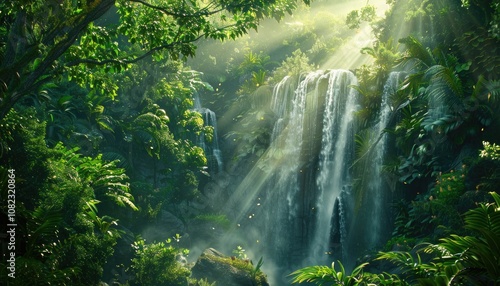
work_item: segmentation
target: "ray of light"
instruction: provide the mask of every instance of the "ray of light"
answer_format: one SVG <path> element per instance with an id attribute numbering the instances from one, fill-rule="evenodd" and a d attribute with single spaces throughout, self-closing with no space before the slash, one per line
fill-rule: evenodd
<path id="1" fill-rule="evenodd" d="M 254 205 L 259 193 L 266 182 L 278 169 L 282 167 L 283 162 L 274 158 L 270 160 L 272 153 L 279 153 L 279 150 L 270 149 L 268 149 L 242 181 L 235 189 L 228 201 L 225 209 L 230 213 L 232 218 L 236 221 L 241 221 L 249 216 L 249 211 Z M 367 64 L 373 61 L 371 57 L 360 53 L 361 48 L 370 46 L 374 38 L 369 25 L 365 24 L 356 33 L 352 38 L 348 41 L 336 52 L 329 59 L 321 68 L 326 69 L 353 69 L 358 67 L 363 64 Z M 327 7 L 338 14 L 347 13 L 366 4 L 366 1 L 352 1 L 343 3 L 335 3 Z M 235 124 L 234 117 L 238 114 L 239 106 L 236 105 L 231 108 L 222 116 L 220 116 L 219 126 L 222 129 Z M 267 37 L 270 45 L 279 45 L 285 36 L 283 35 L 274 35 Z M 388 7 L 383 0 L 381 1 L 372 1 L 376 7 L 379 15 L 384 12 Z M 325 3 L 321 7 L 317 8 L 313 6 L 310 10 L 321 9 L 325 9 Z M 265 29 L 261 29 L 258 33 L 266 33 Z M 265 171 L 261 168 L 265 165 Z"/>

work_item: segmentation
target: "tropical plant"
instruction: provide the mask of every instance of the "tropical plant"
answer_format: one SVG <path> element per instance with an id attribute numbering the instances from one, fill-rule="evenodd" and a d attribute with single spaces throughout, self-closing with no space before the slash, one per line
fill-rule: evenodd
<path id="1" fill-rule="evenodd" d="M 263 258 L 261 257 L 253 269 L 250 270 L 250 275 L 254 281 L 255 279 L 256 281 L 258 273 L 262 273 L 262 271 L 260 270 L 263 264 Z"/>
<path id="2" fill-rule="evenodd" d="M 300 269 L 295 271 L 290 274 L 293 278 L 292 283 L 300 283 L 309 282 L 314 283 L 317 285 L 362 285 L 365 278 L 363 270 L 367 263 L 362 264 L 356 267 L 350 274 L 346 273 L 345 269 L 341 262 L 338 262 L 339 267 L 338 271 L 335 267 L 335 262 L 332 262 L 331 267 L 325 266 L 311 266 Z"/>
<path id="3" fill-rule="evenodd" d="M 453 234 L 440 240 L 437 244 L 426 243 L 418 245 L 413 252 L 399 251 L 380 252 L 376 260 L 388 260 L 400 268 L 401 274 L 397 275 L 385 273 L 377 274 L 363 272 L 363 268 L 369 263 L 359 264 L 351 274 L 347 274 L 343 266 L 337 271 L 333 262 L 332 267 L 322 266 L 311 266 L 300 269 L 291 274 L 294 278 L 293 283 L 311 282 L 320 285 L 375 285 L 425 285 L 497 285 L 500 281 L 500 249 L 497 244 L 500 239 L 500 197 L 497 193 L 491 192 L 495 203 L 482 203 L 476 208 L 469 210 L 465 215 L 465 228 L 474 233 L 474 236 L 462 236 Z"/>
<path id="4" fill-rule="evenodd" d="M 190 275 L 190 271 L 176 260 L 177 255 L 187 255 L 187 250 L 178 249 L 170 245 L 171 241 L 170 239 L 165 242 L 146 244 L 142 238 L 134 242 L 133 246 L 135 253 L 132 263 L 128 271 L 134 276 L 130 285 L 161 286 L 161 285 L 168 286 L 183 286 L 187 285 L 187 279 Z"/>
<path id="5" fill-rule="evenodd" d="M 486 99 L 485 94 L 496 94 L 495 87 L 481 78 L 472 86 L 466 79 L 471 62 L 461 63 L 457 57 L 438 48 L 432 50 L 424 46 L 419 40 L 411 36 L 399 40 L 406 46 L 398 65 L 409 71 L 402 85 L 400 92 L 405 94 L 407 101 L 404 108 L 400 108 L 402 115 L 392 131 L 396 136 L 396 144 L 401 151 L 403 157 L 399 169 L 400 181 L 410 183 L 416 179 L 437 175 L 443 166 L 443 157 L 459 148 L 466 142 L 479 134 L 480 130 L 488 126 L 493 122 L 492 103 Z"/>
<path id="6" fill-rule="evenodd" d="M 293 52 L 292 56 L 287 57 L 280 66 L 274 71 L 273 75 L 272 82 L 276 83 L 280 81 L 287 76 L 292 76 L 297 78 L 302 74 L 313 70 L 316 68 L 311 64 L 309 63 L 309 59 L 307 55 L 299 49 Z"/>
<path id="7" fill-rule="evenodd" d="M 407 252 L 382 252 L 377 259 L 383 259 L 391 261 L 400 267 L 403 271 L 402 276 L 412 284 L 425 285 L 454 285 L 459 282 L 468 285 L 495 285 L 499 283 L 500 263 L 499 264 L 500 250 L 497 245 L 500 238 L 500 212 L 498 208 L 500 204 L 500 197 L 497 193 L 491 192 L 495 203 L 482 203 L 479 207 L 469 210 L 465 215 L 465 228 L 473 232 L 475 236 L 462 236 L 453 234 L 440 240 L 438 244 L 421 244 L 415 254 Z M 428 262 L 424 262 L 419 252 L 433 255 L 432 259 L 426 258 Z"/>
<path id="8" fill-rule="evenodd" d="M 237 258 L 242 259 L 246 259 L 248 258 L 246 252 L 246 250 L 241 246 L 239 245 L 231 252 L 236 255 Z"/>
<path id="9" fill-rule="evenodd" d="M 398 277 L 398 275 L 386 273 L 374 274 L 362 271 L 369 264 L 367 263 L 361 264 L 354 268 L 350 274 L 346 272 L 344 267 L 339 260 L 339 270 L 335 270 L 335 263 L 332 263 L 332 267 L 324 266 L 310 266 L 297 270 L 290 274 L 293 278 L 292 283 L 298 283 L 311 282 L 317 285 L 332 285 L 330 286 L 358 285 L 362 286 L 367 285 L 392 285 L 397 286 L 410 285 L 405 281 Z"/>
<path id="10" fill-rule="evenodd" d="M 397 59 L 398 59 L 399 55 L 397 51 L 398 47 L 395 40 L 390 38 L 385 42 L 377 42 L 371 47 L 366 47 L 361 49 L 361 53 L 371 55 L 375 60 L 374 64 L 378 71 L 385 74 L 391 70 L 395 64 Z"/>
<path id="11" fill-rule="evenodd" d="M 110 202 L 110 204 L 115 204 L 123 207 L 127 206 L 134 210 L 138 208 L 134 205 L 132 195 L 130 194 L 129 185 L 125 182 L 128 178 L 124 169 L 116 168 L 116 162 L 103 162 L 101 154 L 94 158 L 80 156 L 77 152 L 78 148 L 67 150 L 60 143 L 53 148 L 56 150 L 61 151 L 62 155 L 60 161 L 74 167 L 78 175 L 81 179 L 82 183 L 92 188 L 97 199 Z"/>
<path id="12" fill-rule="evenodd" d="M 159 159 L 160 153 L 163 146 L 165 146 L 166 139 L 172 136 L 167 124 L 169 119 L 164 110 L 160 109 L 158 105 L 154 106 L 155 110 L 147 111 L 144 113 L 138 115 L 129 122 L 125 123 L 126 125 L 124 129 L 125 135 L 125 140 L 141 146 L 143 150 L 150 156 Z"/>

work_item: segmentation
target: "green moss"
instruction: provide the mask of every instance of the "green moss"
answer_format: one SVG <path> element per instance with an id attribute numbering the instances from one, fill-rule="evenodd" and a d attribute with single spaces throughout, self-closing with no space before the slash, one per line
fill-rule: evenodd
<path id="1" fill-rule="evenodd" d="M 240 270 L 246 271 L 249 272 L 253 269 L 253 267 L 249 260 L 244 260 L 232 257 L 223 257 L 212 255 L 206 255 L 206 257 L 210 260 L 212 260 L 221 263 L 230 265 Z"/>
<path id="2" fill-rule="evenodd" d="M 207 259 L 232 266 L 240 270 L 247 272 L 254 281 L 257 286 L 261 286 L 266 281 L 266 277 L 264 273 L 259 270 L 255 271 L 254 265 L 252 264 L 250 260 L 243 260 L 238 258 L 232 257 L 223 257 L 212 255 L 206 255 Z M 256 273 L 252 275 L 254 271 Z"/>

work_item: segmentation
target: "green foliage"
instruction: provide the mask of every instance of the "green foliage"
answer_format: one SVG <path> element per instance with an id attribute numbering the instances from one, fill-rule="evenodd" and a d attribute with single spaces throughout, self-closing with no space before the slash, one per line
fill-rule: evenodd
<path id="1" fill-rule="evenodd" d="M 360 96 L 360 109 L 356 113 L 356 118 L 360 128 L 365 128 L 374 122 L 380 108 L 380 105 L 382 93 L 381 91 L 383 88 L 381 84 L 384 80 L 386 76 L 385 72 L 381 71 L 379 67 L 364 65 L 355 70 L 358 80 L 358 84 L 352 87 L 357 91 Z"/>
<path id="2" fill-rule="evenodd" d="M 260 70 L 257 72 L 253 72 L 251 73 L 251 77 L 245 81 L 238 92 L 238 93 L 242 95 L 246 95 L 254 93 L 260 87 L 265 85 L 267 81 L 267 75 L 265 71 L 264 70 Z"/>
<path id="3" fill-rule="evenodd" d="M 351 29 L 355 29 L 359 28 L 362 22 L 362 21 L 369 22 L 373 21 L 376 15 L 376 8 L 372 5 L 366 5 L 359 10 L 352 10 L 352 11 L 348 13 L 346 20 L 346 25 Z"/>
<path id="4" fill-rule="evenodd" d="M 415 238 L 408 238 L 404 236 L 394 236 L 393 232 L 393 237 L 388 241 L 387 242 L 383 249 L 383 251 L 390 251 L 395 250 L 404 251 L 408 251 L 412 249 L 415 246 L 416 240 Z M 398 229 L 394 231 L 397 233 Z M 396 221 L 399 220 L 396 217 Z M 397 221 L 396 226 L 398 223 Z"/>
<path id="5" fill-rule="evenodd" d="M 393 234 L 393 238 L 399 240 L 406 240 L 412 237 L 426 237 L 431 240 L 436 239 L 452 232 L 456 232 L 463 228 L 463 222 L 461 218 L 463 207 L 469 203 L 469 199 L 466 193 L 465 180 L 468 170 L 464 165 L 463 168 L 455 171 L 452 170 L 448 173 L 442 173 L 437 176 L 436 183 L 433 189 L 424 195 L 417 196 L 417 199 L 408 204 L 404 202 L 397 204 L 397 216 L 395 222 L 395 228 Z"/>
<path id="6" fill-rule="evenodd" d="M 243 61 L 238 65 L 237 70 L 239 75 L 247 75 L 251 73 L 260 71 L 266 69 L 266 66 L 270 64 L 270 58 L 269 56 L 262 53 L 262 52 L 258 54 L 254 53 L 252 50 L 248 50 L 246 54 L 244 56 Z"/>
<path id="7" fill-rule="evenodd" d="M 483 141 L 483 150 L 480 151 L 479 157 L 492 160 L 499 160 L 500 158 L 500 146 L 494 143 L 493 144 L 489 143 L 491 142 Z"/>
<path id="8" fill-rule="evenodd" d="M 124 124 L 124 130 L 126 133 L 125 138 L 142 147 L 145 152 L 150 156 L 159 159 L 162 148 L 168 138 L 172 136 L 167 124 L 169 119 L 165 111 L 161 109 L 156 104 L 156 110 L 140 114 L 133 118 L 132 121 Z"/>
<path id="9" fill-rule="evenodd" d="M 24 247 L 16 248 L 18 270 L 24 275 L 16 277 L 16 285 L 28 285 L 35 279 L 41 285 L 55 284 L 66 285 L 70 280 L 72 285 L 96 285 L 102 277 L 104 265 L 114 251 L 114 247 L 121 234 L 116 228 L 117 220 L 111 216 L 120 215 L 120 210 L 115 209 L 115 205 L 126 206 L 130 209 L 136 209 L 128 185 L 124 170 L 116 167 L 115 162 L 105 162 L 100 155 L 91 158 L 77 153 L 78 148 L 67 149 L 61 142 L 50 149 L 45 142 L 45 124 L 35 119 L 34 109 L 26 109 L 18 112 L 13 110 L 3 120 L 2 132 L 6 132 L 6 142 L 9 146 L 7 156 L 2 157 L 2 164 L 16 170 L 16 187 L 24 189 L 16 198 L 18 225 L 18 237 L 25 242 Z M 100 200 L 104 207 L 98 216 L 97 204 Z"/>
<path id="10" fill-rule="evenodd" d="M 377 42 L 371 47 L 366 47 L 361 49 L 361 53 L 371 55 L 375 60 L 375 66 L 378 70 L 378 72 L 386 74 L 392 69 L 400 55 L 397 51 L 398 47 L 393 39 L 389 38 L 386 42 Z"/>
<path id="11" fill-rule="evenodd" d="M 379 253 L 378 260 L 386 260 L 390 261 L 400 268 L 402 272 L 401 276 L 412 285 L 419 284 L 418 281 L 424 280 L 424 279 L 437 281 L 443 281 L 440 275 L 443 268 L 433 263 L 424 263 L 420 254 L 418 253 L 414 255 L 408 252 L 396 251 L 392 252 L 383 252 Z"/>
<path id="12" fill-rule="evenodd" d="M 367 264 L 367 263 L 357 266 L 350 274 L 346 273 L 345 269 L 341 262 L 338 263 L 340 270 L 335 269 L 335 264 L 333 261 L 331 267 L 325 266 L 311 266 L 307 267 L 297 270 L 290 274 L 293 278 L 292 283 L 300 283 L 309 282 L 313 283 L 317 285 L 367 285 L 363 283 L 364 276 L 363 269 Z"/>
<path id="13" fill-rule="evenodd" d="M 0 119 L 4 117 L 16 102 L 32 93 L 36 93 L 46 83 L 63 76 L 80 84 L 85 85 L 111 98 L 117 95 L 118 84 L 107 75 L 121 72 L 137 62 L 150 56 L 157 61 L 165 59 L 183 59 L 194 56 L 196 47 L 194 43 L 201 38 L 208 38 L 220 40 L 236 39 L 251 30 L 256 30 L 258 22 L 264 18 L 281 19 L 297 7 L 296 1 L 284 0 L 271 2 L 261 1 L 219 1 L 207 4 L 203 1 L 190 1 L 189 6 L 183 1 L 170 1 L 158 0 L 149 2 L 141 1 L 115 0 L 83 1 L 65 1 L 58 3 L 51 3 L 47 5 L 42 1 L 33 1 L 26 5 L 2 5 L 6 12 L 2 17 L 2 33 L 10 44 L 0 50 L 0 77 L 5 85 L 1 90 Z M 118 12 L 108 19 L 102 19 L 114 6 Z"/>
<path id="14" fill-rule="evenodd" d="M 252 279 L 256 280 L 258 274 L 262 274 L 262 271 L 260 270 L 264 262 L 263 263 L 263 258 L 261 257 L 258 262 L 256 266 L 250 271 L 250 275 L 252 278 Z"/>
<path id="15" fill-rule="evenodd" d="M 471 172 L 468 176 L 468 179 L 473 182 L 475 189 L 483 191 L 488 192 L 496 191 L 500 180 L 500 162 L 498 154 L 498 145 L 494 143 L 492 144 L 487 141 L 483 141 L 483 149 L 480 151 L 478 160 L 471 166 Z"/>
<path id="16" fill-rule="evenodd" d="M 136 211 L 137 209 L 133 202 L 133 198 L 130 192 L 129 185 L 125 182 L 128 178 L 124 169 L 116 168 L 116 162 L 112 162 L 104 163 L 101 154 L 94 158 L 88 157 L 82 157 L 76 153 L 77 149 L 66 150 L 60 143 L 53 148 L 61 152 L 61 157 L 58 159 L 58 163 L 66 164 L 66 167 L 72 166 L 78 175 L 77 181 L 91 188 L 97 199 L 106 202 L 107 200 L 110 204 L 115 204 L 123 207 L 127 206 Z M 58 165 L 55 161 L 53 165 Z"/>
<path id="17" fill-rule="evenodd" d="M 235 254 L 237 258 L 242 259 L 246 259 L 248 258 L 245 252 L 247 251 L 243 248 L 244 247 L 238 245 L 232 252 L 234 254 Z"/>
<path id="18" fill-rule="evenodd" d="M 144 240 L 140 239 L 134 242 L 133 247 L 135 250 L 135 255 L 128 271 L 135 277 L 131 280 L 131 285 L 159 286 L 162 285 L 168 286 L 187 285 L 187 278 L 190 274 L 190 271 L 179 263 L 175 258 L 179 255 L 186 254 L 185 250 L 175 248 L 170 244 L 170 240 L 163 242 L 148 244 L 146 244 Z"/>
<path id="19" fill-rule="evenodd" d="M 458 198 L 462 195 L 465 190 L 465 174 L 467 171 L 464 166 L 461 170 L 456 171 L 452 170 L 448 173 L 443 173 L 438 176 L 434 190 L 437 198 L 434 199 L 443 200 L 445 205 L 456 205 L 458 202 Z"/>
<path id="20" fill-rule="evenodd" d="M 482 204 L 476 208 L 469 210 L 465 215 L 465 228 L 474 232 L 476 236 L 461 236 L 453 234 L 443 239 L 437 244 L 429 244 L 424 246 L 421 251 L 435 256 L 428 263 L 424 262 L 418 252 L 414 255 L 407 252 L 394 252 L 380 253 L 379 258 L 389 260 L 396 264 L 403 270 L 403 274 L 410 282 L 422 285 L 443 285 L 439 283 L 465 283 L 469 285 L 485 285 L 498 283 L 500 267 L 499 261 L 500 253 L 498 242 L 500 238 L 500 219 L 498 206 L 500 202 L 500 196 L 495 193 L 491 193 L 496 203 Z"/>
<path id="21" fill-rule="evenodd" d="M 314 66 L 309 63 L 309 59 L 307 55 L 300 50 L 296 50 L 295 52 L 282 63 L 280 67 L 275 70 L 273 76 L 273 82 L 278 82 L 286 76 L 290 76 L 297 77 L 301 74 L 314 70 Z"/>
<path id="22" fill-rule="evenodd" d="M 471 62 L 461 63 L 457 57 L 438 48 L 431 50 L 414 37 L 410 36 L 399 40 L 407 47 L 398 61 L 400 66 L 410 70 L 398 94 L 399 101 L 406 97 L 405 107 L 400 110 L 401 117 L 391 131 L 396 137 L 396 144 L 405 158 L 401 162 L 399 169 L 400 182 L 411 183 L 417 179 L 436 176 L 445 157 L 463 144 L 479 134 L 484 128 L 492 123 L 494 115 L 490 112 L 492 105 L 485 97 L 485 80 L 481 77 L 476 84 L 472 84 L 467 78 Z"/>
<path id="23" fill-rule="evenodd" d="M 341 263 L 339 271 L 335 270 L 335 263 L 332 267 L 322 266 L 312 266 L 300 269 L 291 274 L 294 278 L 293 283 L 311 282 L 320 285 L 377 285 L 496 285 L 500 276 L 500 249 L 497 244 L 500 239 L 500 195 L 491 192 L 495 203 L 481 204 L 476 208 L 469 210 L 465 215 L 465 229 L 474 232 L 475 236 L 462 236 L 453 234 L 443 239 L 437 244 L 421 244 L 414 252 L 398 251 L 380 252 L 376 260 L 387 260 L 398 266 L 402 274 L 397 275 L 385 273 L 377 274 L 366 273 L 362 270 L 368 263 L 357 266 L 350 275 L 346 273 Z"/>

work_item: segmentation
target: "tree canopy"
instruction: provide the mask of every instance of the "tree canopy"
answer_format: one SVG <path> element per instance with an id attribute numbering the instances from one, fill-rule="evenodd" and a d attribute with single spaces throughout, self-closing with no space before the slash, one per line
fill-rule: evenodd
<path id="1" fill-rule="evenodd" d="M 122 71 L 141 59 L 151 56 L 157 60 L 167 57 L 175 59 L 194 56 L 196 48 L 195 42 L 201 38 L 209 38 L 221 40 L 235 39 L 252 29 L 256 29 L 260 20 L 271 17 L 279 20 L 296 7 L 296 0 L 275 0 L 271 1 L 257 0 L 248 1 L 238 0 L 215 0 L 211 1 L 197 0 L 53 0 L 21 0 L 0 2 L 0 60 L 0 118 L 3 118 L 13 105 L 27 95 L 35 94 L 57 78 L 66 77 L 112 97 L 116 95 L 117 85 L 106 79 L 104 75 Z M 309 4 L 309 0 L 304 0 L 303 3 Z"/>

